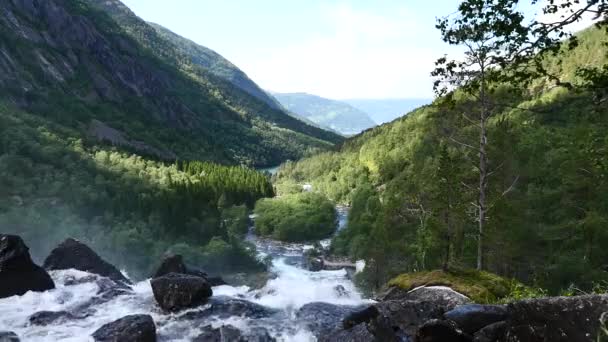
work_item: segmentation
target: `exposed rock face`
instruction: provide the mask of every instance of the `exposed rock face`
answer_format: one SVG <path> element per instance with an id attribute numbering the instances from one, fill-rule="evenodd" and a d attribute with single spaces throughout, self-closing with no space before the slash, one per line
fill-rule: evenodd
<path id="1" fill-rule="evenodd" d="M 16 295 L 22 295 L 29 291 L 35 291 L 40 292 L 55 288 L 55 284 L 47 272 L 32 261 L 29 253 L 29 249 L 20 237 L 12 235 L 0 235 L 0 298 L 4 298 Z"/>
<path id="2" fill-rule="evenodd" d="M 190 275 L 174 273 L 169 274 L 156 278 L 151 281 L 154 296 L 160 307 L 168 311 L 177 311 L 183 309 L 200 305 L 206 302 L 208 298 L 212 296 L 212 290 L 210 285 L 204 278 Z"/>
<path id="3" fill-rule="evenodd" d="M 53 249 L 43 264 L 46 270 L 56 270 L 75 269 L 107 277 L 115 281 L 129 284 L 131 283 L 120 271 L 97 255 L 91 248 L 77 240 L 69 238 Z"/>
<path id="4" fill-rule="evenodd" d="M 156 327 L 151 316 L 147 315 L 130 315 L 110 323 L 104 325 L 92 334 L 95 341 L 100 342 L 156 342 Z"/>
<path id="5" fill-rule="evenodd" d="M 455 322 L 460 329 L 469 334 L 472 334 L 478 331 L 484 327 L 494 323 L 506 320 L 508 316 L 507 306 L 499 305 L 489 305 L 469 304 L 459 306 L 449 312 L 445 313 L 444 317 L 449 320 Z"/>
<path id="6" fill-rule="evenodd" d="M 230 325 L 224 325 L 218 328 L 214 328 L 210 325 L 203 328 L 203 333 L 193 340 L 195 342 L 274 342 L 276 340 L 270 336 L 267 330 L 263 328 L 254 328 L 245 334 L 244 334 L 236 328 Z"/>
<path id="7" fill-rule="evenodd" d="M 596 341 L 600 333 L 600 318 L 608 316 L 608 295 L 589 295 L 587 296 L 545 298 L 520 301 L 509 304 L 508 309 L 510 313 L 510 318 L 507 322 L 507 330 L 503 341 L 509 342 L 527 341 L 532 342 L 550 341 L 554 342 L 579 341 Z"/>
<path id="8" fill-rule="evenodd" d="M 0 342 L 20 342 L 20 340 L 17 335 L 13 332 L 0 331 Z"/>

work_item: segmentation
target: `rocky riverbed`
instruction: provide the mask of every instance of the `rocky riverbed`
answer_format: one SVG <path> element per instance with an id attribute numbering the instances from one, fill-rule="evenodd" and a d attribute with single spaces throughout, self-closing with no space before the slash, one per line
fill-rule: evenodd
<path id="1" fill-rule="evenodd" d="M 273 277 L 260 289 L 228 285 L 220 278 L 207 276 L 203 271 L 189 268 L 179 255 L 168 256 L 150 279 L 135 283 L 81 242 L 69 239 L 53 250 L 41 268 L 31 260 L 27 246 L 18 236 L 0 235 L 0 341 L 256 341 L 260 342 L 283 341 L 403 341 L 438 342 L 443 341 L 490 342 L 601 341 L 608 318 L 608 296 L 602 295 L 537 299 L 514 302 L 507 305 L 477 305 L 465 296 L 447 287 L 433 286 L 405 290 L 392 288 L 374 300 L 363 298 L 353 284 L 346 269 L 312 271 L 308 269 L 314 245 L 280 243 L 270 240 L 263 240 L 250 233 L 248 239 L 255 243 L 262 257 L 270 257 Z M 340 228 L 345 224 L 347 210 L 340 211 Z M 321 241 L 321 245 L 327 246 L 330 241 Z"/>

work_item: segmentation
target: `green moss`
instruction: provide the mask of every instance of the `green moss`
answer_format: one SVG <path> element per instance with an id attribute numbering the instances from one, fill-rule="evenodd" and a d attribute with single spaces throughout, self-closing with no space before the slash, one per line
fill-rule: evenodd
<path id="1" fill-rule="evenodd" d="M 410 290 L 420 286 L 447 286 L 467 296 L 477 303 L 491 303 L 499 301 L 500 299 L 508 297 L 513 286 L 513 281 L 488 272 L 472 270 L 453 269 L 448 271 L 438 270 L 402 274 L 389 281 L 388 286 L 396 286 L 405 290 Z"/>

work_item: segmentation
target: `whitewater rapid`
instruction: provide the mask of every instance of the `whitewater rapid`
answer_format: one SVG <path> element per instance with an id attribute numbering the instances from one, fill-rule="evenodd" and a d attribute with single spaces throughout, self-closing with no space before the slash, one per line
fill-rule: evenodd
<path id="1" fill-rule="evenodd" d="M 90 316 L 43 326 L 30 325 L 28 319 L 32 314 L 42 311 L 71 311 L 94 299 L 99 288 L 96 282 L 77 283 L 92 276 L 88 273 L 72 270 L 50 272 L 57 288 L 43 293 L 29 292 L 22 296 L 16 296 L 0 300 L 0 331 L 13 331 L 24 341 L 89 341 L 92 333 L 104 324 L 131 314 L 150 314 L 156 323 L 159 341 L 189 341 L 202 333 L 202 328 L 210 323 L 213 327 L 229 324 L 244 331 L 257 327 L 265 327 L 278 341 L 299 342 L 315 341 L 314 336 L 296 318 L 296 311 L 308 303 L 319 302 L 341 305 L 358 305 L 368 302 L 358 291 L 345 270 L 312 272 L 305 270 L 303 253 L 314 246 L 307 244 L 287 244 L 258 238 L 251 233 L 247 238 L 255 244 L 261 258 L 269 256 L 273 259 L 270 270 L 274 276 L 262 289 L 251 289 L 246 286 L 217 286 L 213 288 L 214 296 L 226 296 L 255 303 L 277 310 L 278 314 L 265 318 L 230 317 L 221 319 L 216 316 L 193 318 L 187 315 L 199 309 L 195 308 L 172 314 L 163 313 L 155 303 L 149 280 L 139 282 L 133 286 L 133 292 L 94 306 Z M 338 208 L 338 230 L 344 227 L 348 212 L 346 208 Z M 331 241 L 325 240 L 320 243 L 327 246 Z"/>

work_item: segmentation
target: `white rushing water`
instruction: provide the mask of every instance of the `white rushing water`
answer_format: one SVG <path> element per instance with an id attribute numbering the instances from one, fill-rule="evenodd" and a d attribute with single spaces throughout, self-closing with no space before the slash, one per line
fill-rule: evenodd
<path id="1" fill-rule="evenodd" d="M 342 305 L 358 305 L 367 302 L 356 289 L 345 270 L 312 272 L 303 268 L 304 261 L 303 253 L 314 246 L 303 244 L 289 244 L 263 239 L 251 235 L 247 238 L 256 244 L 261 257 L 270 255 L 272 259 L 271 271 L 275 276 L 262 289 L 253 290 L 245 286 L 218 286 L 213 288 L 214 296 L 227 296 L 245 300 L 278 310 L 278 314 L 266 318 L 252 319 L 235 316 L 221 319 L 217 316 L 189 317 L 197 308 L 168 315 L 159 309 L 154 300 L 149 280 L 134 284 L 132 293 L 116 297 L 107 302 L 90 306 L 84 318 L 61 321 L 45 326 L 30 325 L 28 319 L 32 314 L 42 311 L 76 311 L 91 300 L 96 298 L 99 287 L 95 281 L 90 281 L 91 274 L 73 270 L 49 272 L 56 283 L 57 289 L 41 293 L 29 292 L 22 296 L 0 299 L 0 331 L 13 331 L 24 341 L 89 341 L 92 333 L 104 324 L 131 314 L 150 314 L 156 323 L 160 341 L 188 341 L 200 334 L 204 326 L 210 324 L 216 327 L 226 324 L 230 324 L 244 331 L 256 327 L 264 327 L 279 341 L 314 341 L 313 335 L 294 317 L 297 310 L 308 303 L 321 302 Z M 345 227 L 347 208 L 338 208 L 339 220 L 339 229 Z M 326 246 L 330 243 L 327 239 L 321 243 Z"/>

